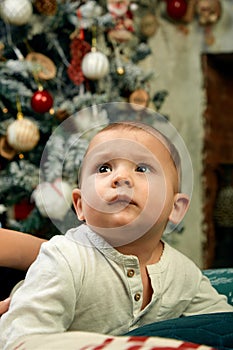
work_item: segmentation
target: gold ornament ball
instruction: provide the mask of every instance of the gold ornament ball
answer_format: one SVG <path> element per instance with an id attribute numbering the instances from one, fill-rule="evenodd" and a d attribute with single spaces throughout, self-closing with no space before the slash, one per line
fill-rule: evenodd
<path id="1" fill-rule="evenodd" d="M 122 67 L 121 66 L 117 67 L 117 71 L 116 69 L 118 75 L 124 75 L 125 73 L 125 69 Z"/>
<path id="2" fill-rule="evenodd" d="M 7 141 L 11 147 L 17 151 L 22 152 L 26 152 L 32 150 L 37 144 L 40 138 L 39 130 L 36 124 L 30 120 L 26 118 L 22 118 L 24 119 L 19 119 L 10 124 L 7 130 Z"/>

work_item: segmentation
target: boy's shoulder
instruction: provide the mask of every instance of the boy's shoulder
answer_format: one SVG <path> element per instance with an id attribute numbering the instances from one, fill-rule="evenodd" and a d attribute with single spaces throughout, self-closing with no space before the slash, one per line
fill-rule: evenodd
<path id="1" fill-rule="evenodd" d="M 197 291 L 201 282 L 202 278 L 202 272 L 198 266 L 188 257 L 167 243 L 164 243 L 164 250 L 163 255 L 161 258 L 161 265 L 159 271 L 161 277 L 163 281 L 166 281 L 166 285 L 170 285 L 173 289 L 175 284 L 178 291 L 181 287 L 180 292 L 185 291 L 186 296 L 193 295 L 194 291 Z"/>
<path id="2" fill-rule="evenodd" d="M 58 245 L 62 244 L 71 245 L 83 244 L 84 245 L 90 242 L 88 233 L 89 231 L 87 226 L 83 224 L 83 225 L 78 226 L 70 229 L 64 234 L 58 235 L 53 236 L 48 242 L 45 242 L 45 244 L 54 245 Z"/>
<path id="3" fill-rule="evenodd" d="M 174 269 L 181 269 L 179 268 L 186 269 L 192 271 L 199 271 L 201 272 L 198 266 L 187 256 L 177 249 L 173 247 L 169 244 L 166 242 L 164 242 L 164 251 L 161 259 L 162 263 L 164 259 L 164 264 L 171 266 L 172 265 Z"/>
<path id="4" fill-rule="evenodd" d="M 53 236 L 50 240 L 42 244 L 42 250 L 56 250 L 60 251 L 64 255 L 71 255 L 73 251 L 76 255 L 78 251 L 83 252 L 90 253 L 90 249 L 95 251 L 98 247 L 98 243 L 100 246 L 103 240 L 86 225 L 82 223 L 82 225 L 70 229 L 63 235 L 57 235 Z"/>
<path id="5" fill-rule="evenodd" d="M 38 263 L 38 268 L 43 265 L 55 266 L 59 267 L 60 274 L 65 274 L 69 269 L 75 276 L 81 276 L 82 272 L 85 268 L 85 262 L 88 262 L 88 258 L 91 254 L 95 254 L 93 249 L 89 249 L 90 245 L 88 239 L 88 234 L 86 240 L 81 233 L 85 233 L 85 227 L 78 227 L 70 230 L 64 235 L 56 235 L 52 237 L 49 241 L 43 243 L 39 254 L 37 259 Z"/>

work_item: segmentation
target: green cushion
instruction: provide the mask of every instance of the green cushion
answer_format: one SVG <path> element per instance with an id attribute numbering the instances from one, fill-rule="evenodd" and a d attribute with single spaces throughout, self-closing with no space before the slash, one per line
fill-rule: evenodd
<path id="1" fill-rule="evenodd" d="M 153 336 L 177 339 L 194 343 L 208 345 L 220 350 L 233 350 L 233 312 L 227 312 L 225 313 L 218 313 L 198 315 L 178 318 L 157 322 L 140 327 L 126 334 L 128 335 L 139 336 Z"/>
<path id="2" fill-rule="evenodd" d="M 220 294 L 223 294 L 227 296 L 229 304 L 233 305 L 233 268 L 218 268 L 214 269 L 211 269 L 203 270 L 204 275 L 206 275 L 209 279 L 211 283 L 216 289 Z"/>

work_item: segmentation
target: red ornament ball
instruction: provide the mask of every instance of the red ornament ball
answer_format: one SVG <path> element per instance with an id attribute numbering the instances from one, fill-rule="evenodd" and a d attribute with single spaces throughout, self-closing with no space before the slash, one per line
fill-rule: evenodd
<path id="1" fill-rule="evenodd" d="M 166 8 L 168 16 L 172 18 L 173 19 L 178 20 L 182 18 L 185 14 L 187 10 L 187 1 L 185 0 L 167 0 L 167 6 Z"/>
<path id="2" fill-rule="evenodd" d="M 37 90 L 33 95 L 31 99 L 31 105 L 34 111 L 38 113 L 44 113 L 48 112 L 53 105 L 53 98 L 50 93 L 46 90 Z"/>

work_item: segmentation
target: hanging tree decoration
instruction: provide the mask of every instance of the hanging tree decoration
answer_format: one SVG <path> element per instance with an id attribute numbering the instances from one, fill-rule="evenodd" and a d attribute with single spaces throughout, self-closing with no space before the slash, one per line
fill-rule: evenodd
<path id="1" fill-rule="evenodd" d="M 72 200 L 72 192 L 73 188 L 70 184 L 58 177 L 54 182 L 50 183 L 51 182 L 44 182 L 40 183 L 32 193 L 32 197 L 34 200 L 38 209 L 42 216 L 47 217 L 54 219 L 60 220 L 64 219 L 64 218 L 71 206 Z"/>
<path id="2" fill-rule="evenodd" d="M 80 27 L 75 29 L 75 30 L 70 36 L 71 41 L 70 48 L 71 61 L 68 67 L 67 72 L 68 75 L 71 81 L 76 85 L 81 85 L 84 81 L 85 79 L 84 74 L 82 68 L 82 61 L 85 55 L 91 51 L 91 45 L 87 42 L 85 40 L 83 27 Z M 77 11 L 77 16 L 81 23 L 81 19 L 82 15 L 80 10 Z"/>
<path id="3" fill-rule="evenodd" d="M 198 17 L 198 20 L 199 24 L 204 26 L 211 25 L 215 24 L 219 19 L 221 15 L 221 4 L 219 0 L 197 0 L 196 3 L 196 13 Z"/>
<path id="4" fill-rule="evenodd" d="M 195 8 L 198 19 L 199 24 L 203 27 L 205 43 L 208 45 L 213 45 L 215 41 L 215 38 L 212 30 L 214 25 L 216 24 L 220 17 L 222 12 L 222 9 L 221 4 L 219 0 L 197 0 L 196 4 L 196 8 Z"/>
<path id="5" fill-rule="evenodd" d="M 44 113 L 49 112 L 53 105 L 53 98 L 51 94 L 46 90 L 45 90 L 41 84 L 38 84 L 38 90 L 33 93 L 31 100 L 31 106 L 35 112 L 40 113 Z"/>
<path id="6" fill-rule="evenodd" d="M 84 57 L 82 63 L 82 70 L 85 77 L 91 80 L 98 80 L 104 77 L 108 74 L 109 70 L 109 62 L 105 54 L 96 50 L 95 48 L 92 48 L 91 52 L 87 53 Z"/>
<path id="7" fill-rule="evenodd" d="M 21 110 L 21 106 L 19 98 L 17 98 L 16 107 L 17 105 L 17 120 L 10 124 L 7 129 L 7 142 L 12 148 L 18 152 L 26 152 L 32 150 L 37 144 L 39 142 L 40 136 L 39 130 L 35 122 L 27 118 L 25 118 Z"/>
<path id="8" fill-rule="evenodd" d="M 82 63 L 82 70 L 85 77 L 91 80 L 98 80 L 106 76 L 109 72 L 109 62 L 107 56 L 103 53 L 99 51 L 97 51 L 96 42 L 96 28 L 97 27 L 93 26 L 92 31 L 92 45 L 91 52 L 87 53 L 83 58 Z"/>
<path id="9" fill-rule="evenodd" d="M 34 3 L 34 5 L 36 9 L 40 14 L 48 16 L 52 16 L 56 14 L 58 6 L 57 4 L 57 0 L 35 0 Z"/>
<path id="10" fill-rule="evenodd" d="M 44 89 L 42 84 L 39 82 L 38 78 L 34 73 L 34 77 L 37 82 L 38 86 L 38 90 L 34 92 L 31 98 L 31 106 L 34 111 L 38 113 L 45 113 L 50 111 L 53 105 L 53 98 L 51 94 L 46 90 Z"/>
<path id="11" fill-rule="evenodd" d="M 40 79 L 44 80 L 48 80 L 53 79 L 56 75 L 56 68 L 52 60 L 46 56 L 40 53 L 35 52 L 31 52 L 26 56 L 26 60 L 33 64 L 32 71 L 33 76 L 38 86 L 38 90 L 34 92 L 31 98 L 31 106 L 33 110 L 37 113 L 44 113 L 49 112 L 53 105 L 53 97 L 48 91 L 44 89 L 42 83 L 41 85 Z"/>
<path id="12" fill-rule="evenodd" d="M 153 12 L 154 11 L 152 11 L 147 13 L 141 18 L 140 23 L 140 32 L 145 38 L 149 38 L 154 36 L 156 33 L 159 27 L 159 23 L 157 18 Z"/>
<path id="13" fill-rule="evenodd" d="M 137 111 L 139 111 L 144 109 L 149 106 L 150 98 L 149 94 L 145 89 L 141 88 L 138 88 L 130 94 L 129 98 L 129 102 L 132 104 L 132 108 Z"/>
<path id="14" fill-rule="evenodd" d="M 127 42 L 131 40 L 133 35 L 134 29 L 133 18 L 132 13 L 129 8 L 130 2 L 129 0 L 107 0 L 107 8 L 113 19 L 114 23 L 114 28 L 110 29 L 108 33 L 109 40 L 114 40 L 117 42 Z"/>
<path id="15" fill-rule="evenodd" d="M 54 63 L 50 58 L 43 54 L 36 52 L 31 51 L 33 52 L 28 53 L 26 57 L 25 56 L 26 61 L 27 61 L 33 65 L 33 72 L 34 76 L 38 79 L 47 80 L 54 79 L 56 75 L 56 67 Z"/>
<path id="16" fill-rule="evenodd" d="M 125 70 L 123 62 L 122 55 L 120 53 L 120 45 L 122 44 L 118 44 L 115 40 L 111 40 L 112 45 L 115 56 L 116 67 L 116 71 L 118 75 L 123 75 L 125 74 Z"/>
<path id="17" fill-rule="evenodd" d="M 17 152 L 8 144 L 6 135 L 0 135 L 0 156 L 8 160 L 12 160 L 13 159 Z M 0 99 L 0 107 L 1 111 L 3 114 L 7 114 L 8 112 L 7 106 L 6 108 Z M 0 168 L 1 170 L 1 165 Z"/>
<path id="18" fill-rule="evenodd" d="M 33 8 L 30 0 L 3 0 L 0 4 L 0 14 L 4 22 L 14 25 L 19 26 L 27 24 L 30 20 L 33 12 Z"/>
<path id="19" fill-rule="evenodd" d="M 166 0 L 166 8 L 167 14 L 171 19 L 176 20 L 181 20 L 185 15 L 188 7 L 187 0 Z"/>
<path id="20" fill-rule="evenodd" d="M 0 139 L 0 156 L 8 160 L 12 160 L 15 156 L 17 152 L 16 151 L 16 150 L 11 147 L 8 142 L 6 136 L 1 136 Z M 0 168 L 1 170 L 1 166 Z"/>

